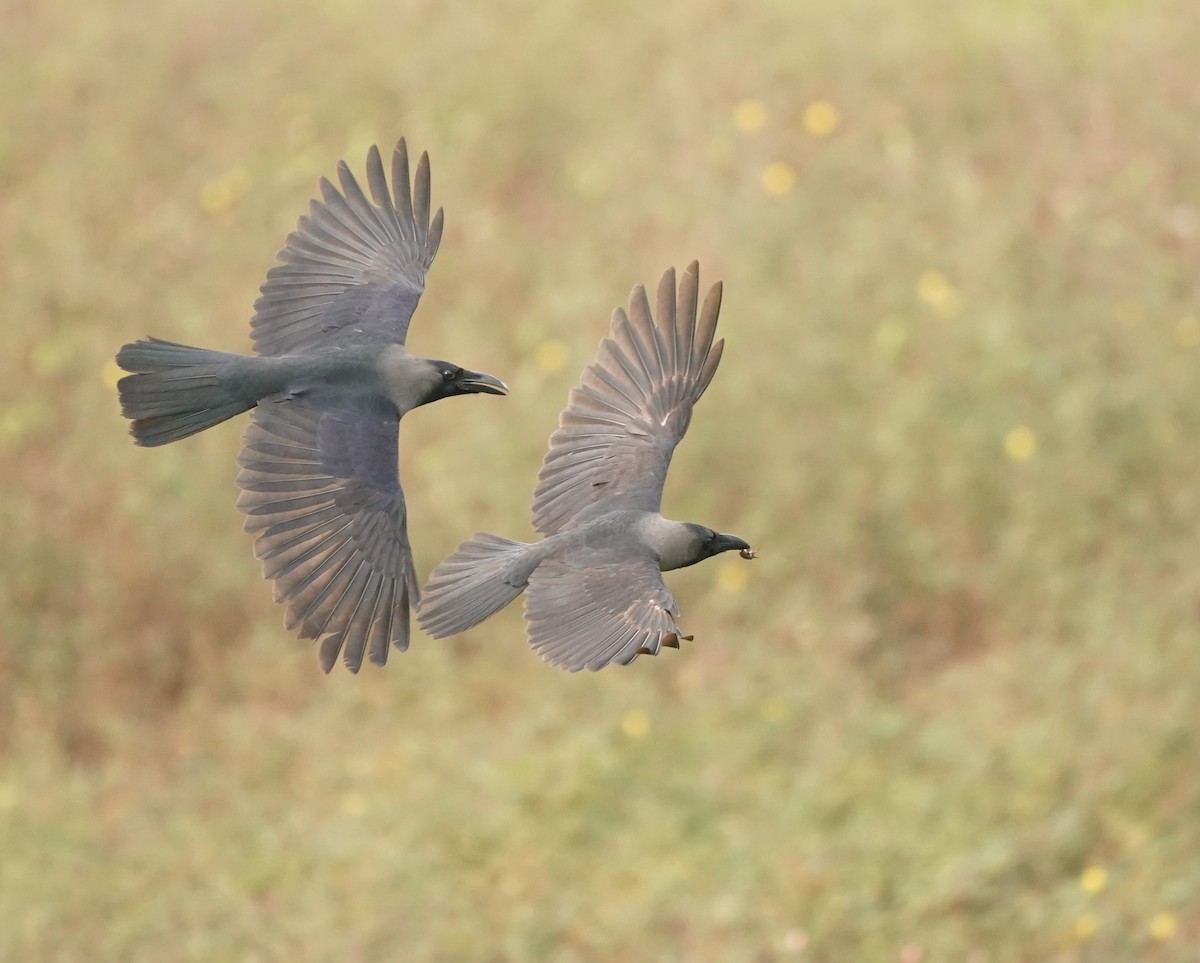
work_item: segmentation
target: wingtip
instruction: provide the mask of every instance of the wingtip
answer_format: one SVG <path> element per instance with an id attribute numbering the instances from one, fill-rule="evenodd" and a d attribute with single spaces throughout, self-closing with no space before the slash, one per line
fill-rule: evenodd
<path id="1" fill-rule="evenodd" d="M 637 324 L 652 324 L 652 315 L 645 285 L 639 283 L 632 288 L 629 299 L 629 317 Z"/>
<path id="2" fill-rule="evenodd" d="M 319 179 L 318 184 L 326 205 L 336 203 L 336 200 L 342 198 L 340 193 L 328 177 L 322 175 Z M 313 216 L 319 217 L 321 210 L 310 202 L 310 208 Z M 344 161 L 338 161 L 338 170 L 340 171 L 344 168 L 347 172 L 349 170 Z"/>
<path id="3" fill-rule="evenodd" d="M 719 280 L 711 285 L 706 296 L 702 310 L 702 316 L 712 316 L 711 324 L 715 329 L 716 321 L 716 317 L 719 313 L 721 307 L 723 296 L 723 282 Z"/>
<path id="4" fill-rule="evenodd" d="M 428 151 L 423 151 L 420 156 L 416 165 L 415 178 L 416 183 L 421 185 L 422 189 L 427 189 L 431 181 L 431 168 Z"/>

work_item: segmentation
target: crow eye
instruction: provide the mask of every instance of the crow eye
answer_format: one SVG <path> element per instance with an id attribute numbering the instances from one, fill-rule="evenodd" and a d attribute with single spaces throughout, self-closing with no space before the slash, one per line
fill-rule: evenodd
<path id="1" fill-rule="evenodd" d="M 444 381 L 449 382 L 455 380 L 458 373 L 457 369 L 448 368 L 443 370 L 442 375 Z"/>

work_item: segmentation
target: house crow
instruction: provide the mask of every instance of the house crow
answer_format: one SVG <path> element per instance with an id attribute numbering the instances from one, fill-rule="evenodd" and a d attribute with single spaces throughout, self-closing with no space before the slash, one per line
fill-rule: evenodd
<path id="1" fill-rule="evenodd" d="M 398 423 L 409 410 L 449 396 L 476 393 L 506 394 L 506 386 L 496 378 L 446 362 L 413 356 L 405 348 L 406 334 L 442 235 L 442 209 L 430 219 L 430 173 L 427 155 L 421 155 L 411 189 L 406 142 L 401 138 L 391 158 L 391 191 L 377 147 L 367 154 L 368 199 L 343 161 L 337 166 L 341 189 L 321 178 L 322 200 L 313 200 L 268 273 L 250 325 L 256 356 L 226 353 L 149 338 L 123 346 L 115 360 L 129 375 L 118 383 L 121 407 L 137 444 L 154 447 L 184 438 L 254 408 L 239 457 L 238 502 L 277 601 L 286 605 L 285 625 L 303 638 L 320 639 L 320 665 L 328 673 L 340 653 L 351 672 L 360 668 L 365 652 L 375 664 L 385 664 L 390 644 L 403 651 L 409 644 L 409 610 L 419 605 L 419 589 L 406 530 L 406 505 L 398 474 Z"/>
<path id="2" fill-rule="evenodd" d="M 449 636 L 473 627 L 524 591 L 528 641 L 544 660 L 571 671 L 630 663 L 640 654 L 657 655 L 662 647 L 678 647 L 683 636 L 677 621 L 680 610 L 660 575 L 732 549 L 751 559 L 756 555 L 745 540 L 696 524 L 667 520 L 660 512 L 664 482 L 672 453 L 687 430 L 693 408 L 715 375 L 724 341 L 714 341 L 722 290 L 719 282 L 709 292 L 697 320 L 698 266 L 695 262 L 684 273 L 677 291 L 674 269 L 666 271 L 659 284 L 655 320 L 643 287 L 633 288 L 628 315 L 619 307 L 612 316 L 611 329 L 569 400 L 550 441 L 533 498 L 533 524 L 546 538 L 531 544 L 478 532 L 436 568 L 427 584 L 418 623 L 433 637 Z"/>

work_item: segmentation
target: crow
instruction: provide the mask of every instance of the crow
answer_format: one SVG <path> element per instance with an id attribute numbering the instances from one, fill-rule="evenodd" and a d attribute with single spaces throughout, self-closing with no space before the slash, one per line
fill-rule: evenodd
<path id="1" fill-rule="evenodd" d="M 656 321 L 643 286 L 633 288 L 627 313 L 618 307 L 594 361 L 585 369 L 550 439 L 533 498 L 533 524 L 546 538 L 530 544 L 483 532 L 475 534 L 435 568 L 427 584 L 418 620 L 423 630 L 436 637 L 450 636 L 474 626 L 524 592 L 528 641 L 545 661 L 571 671 L 630 663 L 640 654 L 654 655 L 687 639 L 678 625 L 679 608 L 660 575 L 733 549 L 750 559 L 757 556 L 745 540 L 698 524 L 667 520 L 660 512 L 665 478 L 673 451 L 686 432 L 694 406 L 711 381 L 722 355 L 723 341 L 713 342 L 723 290 L 719 282 L 710 290 L 697 319 L 699 268 L 694 261 L 684 273 L 677 290 L 674 268 L 664 272 L 657 291 Z"/>
<path id="2" fill-rule="evenodd" d="M 407 144 L 401 138 L 391 157 L 391 192 L 378 148 L 372 145 L 365 160 L 370 201 L 344 162 L 337 164 L 341 191 L 325 178 L 320 179 L 321 200 L 313 200 L 266 276 L 250 326 L 255 355 L 228 353 L 149 338 L 123 346 L 115 360 L 129 375 L 118 382 L 121 408 L 137 445 L 158 446 L 185 438 L 253 408 L 238 460 L 238 503 L 277 602 L 286 605 L 285 627 L 320 642 L 320 666 L 328 673 L 341 652 L 346 667 L 357 673 L 366 652 L 374 664 L 385 665 L 390 645 L 405 651 L 410 639 L 410 611 L 419 605 L 420 593 L 407 532 L 407 510 L 398 470 L 398 424 L 407 411 L 442 398 L 471 393 L 506 394 L 507 386 L 494 377 L 447 362 L 414 356 L 405 349 L 406 334 L 442 236 L 443 210 L 431 217 L 429 156 L 422 153 L 411 188 Z"/>

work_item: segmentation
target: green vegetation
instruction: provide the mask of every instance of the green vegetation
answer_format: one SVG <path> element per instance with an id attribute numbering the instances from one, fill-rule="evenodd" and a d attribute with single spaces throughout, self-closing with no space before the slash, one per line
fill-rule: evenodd
<path id="1" fill-rule="evenodd" d="M 0 338 L 0 531 L 0 959 L 29 961 L 642 960 L 954 963 L 1188 963 L 1200 958 L 1200 146 L 1199 20 L 1193 0 L 1052 0 L 1045 2 L 488 3 L 346 0 L 129 4 L 10 1 L 0 14 Z M 437 404 L 406 421 L 404 470 L 421 573 L 479 527 L 526 537 L 529 495 L 555 415 L 629 287 L 699 257 L 703 280 L 725 279 L 725 361 L 674 464 L 666 510 L 749 537 L 760 561 L 719 560 L 670 578 L 696 642 L 628 668 L 572 677 L 542 665 L 524 644 L 518 605 L 458 640 L 417 639 L 385 669 L 320 676 L 314 652 L 285 633 L 233 507 L 237 425 L 158 451 L 135 450 L 117 413 L 111 354 L 141 334 L 243 350 L 256 287 L 322 174 L 402 135 L 432 155 L 435 201 L 447 208 L 446 238 L 413 327 L 413 348 L 504 376 L 513 396 Z"/>

